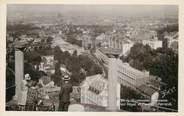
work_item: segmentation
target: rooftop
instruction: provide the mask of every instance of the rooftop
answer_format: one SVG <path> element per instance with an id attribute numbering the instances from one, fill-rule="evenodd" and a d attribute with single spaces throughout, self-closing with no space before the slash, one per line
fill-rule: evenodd
<path id="1" fill-rule="evenodd" d="M 102 75 L 99 74 L 95 75 L 86 77 L 86 79 L 87 80 L 83 81 L 82 85 L 86 85 L 89 86 L 88 90 L 95 93 L 95 94 L 99 94 L 106 88 L 107 80 L 102 77 Z"/>
<path id="2" fill-rule="evenodd" d="M 136 75 L 137 78 L 141 77 L 139 78 L 145 77 L 145 75 L 147 71 L 143 71 L 143 72 L 130 66 L 129 64 L 124 62 L 123 64 L 121 60 L 119 60 L 119 68 L 124 68 L 125 69 L 131 72 L 135 75 Z M 120 66 L 120 64 L 121 64 L 121 65 Z M 122 69 L 120 69 L 120 70 L 121 70 Z"/>
<path id="3" fill-rule="evenodd" d="M 138 87 L 139 90 L 149 96 L 152 96 L 156 91 L 157 93 L 157 91 L 151 88 L 147 85 L 142 85 Z"/>
<path id="4" fill-rule="evenodd" d="M 122 53 L 121 49 L 107 48 L 100 48 L 99 50 L 105 54 L 107 54 L 120 55 Z"/>
<path id="5" fill-rule="evenodd" d="M 105 84 L 107 84 L 102 80 L 95 80 L 90 84 L 89 89 L 89 90 L 97 94 L 101 93 L 105 88 Z"/>

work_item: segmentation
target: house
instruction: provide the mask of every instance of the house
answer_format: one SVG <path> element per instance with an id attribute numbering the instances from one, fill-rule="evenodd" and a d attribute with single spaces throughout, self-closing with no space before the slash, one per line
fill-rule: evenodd
<path id="1" fill-rule="evenodd" d="M 107 80 L 102 77 L 102 75 L 99 74 L 95 75 L 86 77 L 86 81 L 85 79 L 81 85 L 81 104 L 90 104 L 99 106 L 103 106 L 106 107 L 107 105 L 108 95 L 107 86 L 108 84 Z"/>
<path id="2" fill-rule="evenodd" d="M 142 44 L 144 45 L 148 45 L 153 49 L 162 48 L 162 41 L 158 40 L 142 40 Z"/>

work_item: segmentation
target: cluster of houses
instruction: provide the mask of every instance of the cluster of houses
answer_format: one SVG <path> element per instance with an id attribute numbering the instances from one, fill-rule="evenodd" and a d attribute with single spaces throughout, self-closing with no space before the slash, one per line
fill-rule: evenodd
<path id="1" fill-rule="evenodd" d="M 120 53 L 122 55 L 127 56 L 129 53 L 132 46 L 136 43 L 142 43 L 144 45 L 148 45 L 153 49 L 162 48 L 163 46 L 163 41 L 159 40 L 158 39 L 157 35 L 155 31 L 150 31 L 149 34 L 144 35 L 146 36 L 144 37 L 142 37 L 142 39 L 138 41 L 134 41 L 130 36 L 127 36 L 127 32 L 125 33 L 112 32 L 108 33 L 103 33 L 96 37 L 97 38 L 93 38 L 90 36 L 86 34 L 84 36 L 83 34 L 82 45 L 84 49 L 88 49 L 99 48 L 104 50 L 105 51 L 113 52 L 114 51 L 118 51 L 118 53 L 113 53 L 118 55 Z M 150 36 L 147 36 L 145 35 L 149 35 Z"/>
<path id="2" fill-rule="evenodd" d="M 174 43 L 178 44 L 178 32 L 164 33 L 164 42 L 158 39 L 156 31 L 150 31 L 146 32 L 140 37 L 143 38 L 139 41 L 134 41 L 133 36 L 137 35 L 138 32 L 131 31 L 133 32 L 128 31 L 123 33 L 116 32 L 116 29 L 112 32 L 102 33 L 96 37 L 92 36 L 87 32 L 84 31 L 82 36 L 80 37 L 82 41 L 82 45 L 83 49 L 79 48 L 64 41 L 58 35 L 62 35 L 62 31 L 59 31 L 57 37 L 55 36 L 52 37 L 57 39 L 51 44 L 55 46 L 58 45 L 64 51 L 68 51 L 71 53 L 77 49 L 81 54 L 85 50 L 92 49 L 96 49 L 95 53 L 96 57 L 102 61 L 105 66 L 110 70 L 109 64 L 110 60 L 108 59 L 114 58 L 111 56 L 117 56 L 116 62 L 114 66 L 116 70 L 112 69 L 114 74 L 114 77 L 117 78 L 118 83 L 131 88 L 150 100 L 150 105 L 154 106 L 157 103 L 154 101 L 158 100 L 160 87 L 160 82 L 161 82 L 160 78 L 150 75 L 148 71 L 140 71 L 130 66 L 130 65 L 119 60 L 118 57 L 123 55 L 126 56 L 129 54 L 130 50 L 135 43 L 138 42 L 142 43 L 144 45 L 149 45 L 153 49 L 162 48 L 160 47 L 166 46 L 173 49 L 177 51 L 178 48 L 174 45 Z M 104 78 L 104 75 L 98 74 L 87 77 L 81 84 L 80 87 L 80 104 L 91 104 L 99 106 L 108 107 L 108 95 L 109 97 L 108 89 L 109 85 L 108 80 Z M 42 71 L 49 75 L 55 74 L 55 61 L 53 55 L 49 55 L 47 56 L 42 56 L 41 58 L 42 60 L 39 66 L 39 71 Z M 8 36 L 8 40 L 13 42 L 15 46 L 18 44 L 18 46 L 23 45 L 27 45 L 27 43 L 31 47 L 41 44 L 43 42 L 47 43 L 46 39 L 41 40 L 40 38 L 36 38 L 28 37 L 25 35 L 20 36 L 17 44 L 13 38 Z M 56 91 L 59 91 L 58 87 Z M 63 67 L 64 69 L 67 67 Z M 119 92 L 118 94 L 120 94 L 120 90 Z M 31 46 L 30 44 L 31 41 Z"/>

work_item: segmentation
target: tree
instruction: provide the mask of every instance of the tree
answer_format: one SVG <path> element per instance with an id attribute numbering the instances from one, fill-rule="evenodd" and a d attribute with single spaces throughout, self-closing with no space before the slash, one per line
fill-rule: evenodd
<path id="1" fill-rule="evenodd" d="M 37 52 L 35 51 L 31 51 L 26 53 L 25 54 L 25 58 L 31 65 L 35 65 L 36 67 L 37 72 L 38 71 L 40 62 L 42 61 L 41 55 Z"/>
<path id="2" fill-rule="evenodd" d="M 47 39 L 47 43 L 51 43 L 53 39 L 53 37 L 49 36 Z"/>
<path id="3" fill-rule="evenodd" d="M 42 59 L 41 58 L 41 56 L 38 52 L 34 51 L 30 51 L 30 52 L 25 53 L 25 59 L 29 60 L 27 61 L 29 62 L 35 65 L 41 64 L 40 63 Z"/>
<path id="4" fill-rule="evenodd" d="M 152 56 L 151 52 L 153 51 L 151 49 L 148 45 L 144 46 L 144 45 L 140 43 L 137 43 L 131 48 L 130 53 L 127 57 L 128 58 L 123 58 L 122 57 L 123 61 L 129 62 L 129 64 L 137 69 L 141 70 L 145 70 L 145 69 L 144 65 L 150 62 Z"/>
<path id="5" fill-rule="evenodd" d="M 141 100 L 145 99 L 145 97 L 141 95 L 141 94 L 134 90 L 129 87 L 125 86 L 123 86 L 121 85 L 120 97 L 123 101 L 123 99 L 126 100 Z M 128 111 L 135 112 L 140 112 L 140 106 L 136 105 L 138 106 L 133 106 L 127 105 L 128 101 L 127 103 L 125 102 L 124 101 L 125 105 L 121 105 L 120 108 L 121 109 Z M 131 102 L 132 104 L 133 102 L 134 101 Z M 128 102 L 130 103 L 130 101 Z"/>
<path id="6" fill-rule="evenodd" d="M 178 32 L 178 28 L 179 30 L 178 25 L 179 24 L 176 24 L 172 25 L 167 25 L 167 26 L 160 29 L 158 29 L 156 30 L 158 35 L 158 38 L 161 40 L 165 39 L 164 38 L 164 33 L 167 32 L 171 32 L 175 31 Z"/>
<path id="7" fill-rule="evenodd" d="M 96 64 L 95 64 L 91 67 L 90 71 L 90 75 L 98 74 L 102 74 L 102 68 L 100 67 Z"/>
<path id="8" fill-rule="evenodd" d="M 59 63 L 62 57 L 63 52 L 61 50 L 59 46 L 56 46 L 54 49 L 54 60 L 57 60 Z"/>
<path id="9" fill-rule="evenodd" d="M 166 90 L 168 90 L 171 88 L 175 87 L 176 89 L 177 90 L 170 94 L 165 98 L 168 99 L 173 104 L 171 108 L 173 108 L 177 109 L 178 93 L 178 54 L 173 51 L 172 49 L 168 48 L 167 49 L 161 48 L 155 49 L 157 50 L 152 49 L 151 50 L 149 46 L 144 46 L 140 44 L 135 44 L 131 49 L 130 54 L 125 58 L 121 58 L 124 60 L 122 61 L 127 61 L 133 67 L 139 70 L 146 70 L 150 71 L 150 74 L 153 75 L 157 76 L 161 78 L 163 82 L 167 84 Z"/>
<path id="10" fill-rule="evenodd" d="M 77 50 L 74 51 L 72 56 L 75 57 L 77 57 Z"/>
<path id="11" fill-rule="evenodd" d="M 15 76 L 14 69 L 11 68 L 7 66 L 6 69 L 6 102 L 11 100 L 12 98 L 15 94 Z"/>
<path id="12" fill-rule="evenodd" d="M 35 70 L 34 67 L 31 63 L 25 62 L 24 65 L 24 74 L 28 73 L 29 75 L 30 73 L 31 79 L 31 80 L 38 81 L 38 80 L 40 77 L 39 71 Z"/>

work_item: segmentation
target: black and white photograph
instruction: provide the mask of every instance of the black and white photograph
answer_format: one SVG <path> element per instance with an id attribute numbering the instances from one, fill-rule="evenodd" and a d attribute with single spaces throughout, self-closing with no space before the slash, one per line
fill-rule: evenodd
<path id="1" fill-rule="evenodd" d="M 7 4 L 6 25 L 6 66 L 5 89 L 5 111 L 32 111 L 69 112 L 174 112 L 178 113 L 178 98 L 179 88 L 178 83 L 179 27 L 179 6 L 166 4 L 73 4 Z"/>

